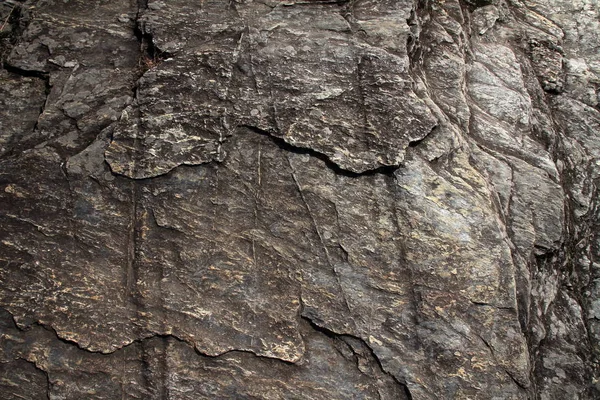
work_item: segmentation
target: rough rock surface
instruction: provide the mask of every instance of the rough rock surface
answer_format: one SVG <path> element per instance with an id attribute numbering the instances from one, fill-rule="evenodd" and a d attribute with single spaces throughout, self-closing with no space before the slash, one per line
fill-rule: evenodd
<path id="1" fill-rule="evenodd" d="M 0 399 L 598 399 L 600 395 L 600 7 L 597 0 L 3 0 L 0 8 Z"/>

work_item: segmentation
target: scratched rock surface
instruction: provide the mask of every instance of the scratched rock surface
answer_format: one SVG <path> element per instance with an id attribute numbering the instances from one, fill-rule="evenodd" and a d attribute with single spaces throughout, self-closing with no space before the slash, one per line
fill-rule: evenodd
<path id="1" fill-rule="evenodd" d="M 0 5 L 0 393 L 2 399 L 594 399 L 600 397 L 600 225 L 598 185 L 600 181 L 600 7 L 596 0 L 171 0 L 5 0 Z"/>

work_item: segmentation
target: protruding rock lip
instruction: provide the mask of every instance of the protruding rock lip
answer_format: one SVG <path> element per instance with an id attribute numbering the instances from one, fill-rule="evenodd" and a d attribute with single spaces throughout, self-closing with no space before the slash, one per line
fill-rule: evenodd
<path id="1" fill-rule="evenodd" d="M 305 353 L 306 347 L 301 335 L 298 332 L 296 339 L 297 343 L 282 341 L 283 344 L 276 343 L 271 347 L 274 349 L 259 349 L 240 346 L 209 346 L 198 342 L 190 338 L 185 338 L 175 334 L 170 330 L 163 332 L 150 332 L 141 336 L 124 339 L 120 342 L 116 343 L 104 342 L 95 342 L 93 338 L 87 337 L 76 332 L 59 329 L 49 324 L 40 321 L 33 324 L 41 327 L 48 331 L 53 332 L 60 341 L 68 343 L 88 352 L 107 355 L 112 354 L 135 343 L 147 340 L 156 337 L 170 337 L 182 342 L 186 343 L 191 346 L 199 353 L 207 357 L 216 358 L 234 352 L 239 352 L 250 353 L 258 357 L 268 358 L 292 364 L 300 362 L 303 358 Z M 27 327 L 21 327 L 20 329 L 30 328 L 29 324 Z M 292 345 L 286 347 L 284 344 Z"/>
<path id="2" fill-rule="evenodd" d="M 246 128 L 257 133 L 266 135 L 273 139 L 275 143 L 289 151 L 301 153 L 307 153 L 324 161 L 330 168 L 343 175 L 352 176 L 368 175 L 374 173 L 386 173 L 401 167 L 404 161 L 406 149 L 419 143 L 429 135 L 429 133 L 411 140 L 401 149 L 393 160 L 386 159 L 380 155 L 373 153 L 364 158 L 348 158 L 341 156 L 337 153 L 333 154 L 331 152 L 323 151 L 309 144 L 299 144 L 294 140 L 287 137 L 264 131 L 252 126 L 240 126 L 240 128 Z M 187 162 L 175 163 L 168 166 L 151 168 L 139 168 L 133 159 L 123 160 L 118 154 L 123 152 L 118 150 L 121 145 L 113 140 L 105 151 L 105 159 L 113 174 L 120 175 L 131 179 L 140 180 L 153 178 L 167 174 L 181 165 L 194 166 L 223 161 L 222 157 L 198 162 Z M 433 124 L 430 132 L 438 125 Z"/>

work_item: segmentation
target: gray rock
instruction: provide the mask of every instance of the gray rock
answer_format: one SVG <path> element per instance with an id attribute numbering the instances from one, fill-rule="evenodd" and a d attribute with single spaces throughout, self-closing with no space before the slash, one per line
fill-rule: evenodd
<path id="1" fill-rule="evenodd" d="M 293 399 L 594 399 L 600 397 L 600 219 L 597 189 L 600 185 L 598 7 L 594 0 L 480 1 L 303 0 L 101 1 L 30 0 L 0 4 L 0 260 L 0 398 L 65 399 Z"/>

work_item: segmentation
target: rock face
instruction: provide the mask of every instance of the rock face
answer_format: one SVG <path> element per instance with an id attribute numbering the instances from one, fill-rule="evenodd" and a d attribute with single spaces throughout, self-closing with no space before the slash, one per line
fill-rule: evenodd
<path id="1" fill-rule="evenodd" d="M 11 399 L 594 399 L 600 398 L 600 8 L 596 0 L 208 0 L 197 1 L 69 0 L 7 0 L 0 4 L 0 260 L 0 398 Z"/>

